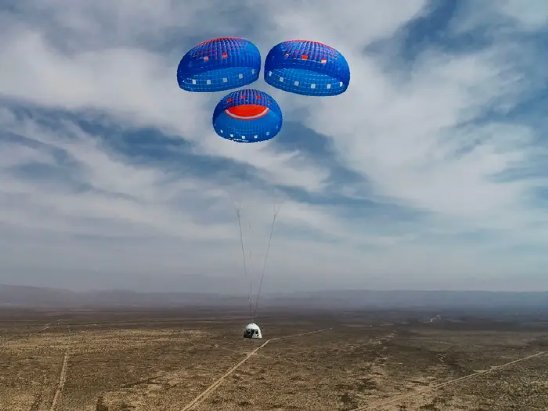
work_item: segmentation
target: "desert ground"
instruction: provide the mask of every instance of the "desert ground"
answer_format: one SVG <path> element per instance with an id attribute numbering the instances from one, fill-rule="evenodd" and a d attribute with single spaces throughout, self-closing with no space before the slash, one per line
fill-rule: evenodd
<path id="1" fill-rule="evenodd" d="M 196 310 L 180 308 L 169 310 L 25 310 L 4 308 L 0 310 L 0 410 L 197 410 L 548 410 L 548 321 L 539 319 L 506 321 L 446 314 L 440 317 L 424 313 L 378 311 L 350 312 L 263 312 L 256 321 L 263 329 L 263 340 L 244 340 L 241 335 L 248 319 L 236 310 Z"/>

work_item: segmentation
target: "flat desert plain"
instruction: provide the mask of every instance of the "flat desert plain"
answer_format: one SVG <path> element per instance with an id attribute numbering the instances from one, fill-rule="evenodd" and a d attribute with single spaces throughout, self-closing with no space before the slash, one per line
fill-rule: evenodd
<path id="1" fill-rule="evenodd" d="M 429 318 L 423 313 L 379 311 L 349 312 L 305 312 L 298 315 L 281 311 L 264 312 L 257 320 L 263 331 L 263 340 L 244 340 L 241 335 L 248 320 L 235 310 L 197 310 L 181 308 L 167 310 L 26 310 L 0 309 L 0 410 L 197 410 L 548 410 L 548 321 L 503 321 L 454 316 Z"/>

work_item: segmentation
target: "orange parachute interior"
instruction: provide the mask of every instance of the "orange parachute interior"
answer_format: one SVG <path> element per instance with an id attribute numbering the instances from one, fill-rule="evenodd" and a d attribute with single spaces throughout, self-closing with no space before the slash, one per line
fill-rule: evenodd
<path id="1" fill-rule="evenodd" d="M 269 111 L 268 107 L 262 105 L 254 104 L 243 104 L 241 105 L 234 106 L 224 110 L 228 115 L 234 118 L 243 119 L 254 119 L 259 118 L 265 115 Z"/>

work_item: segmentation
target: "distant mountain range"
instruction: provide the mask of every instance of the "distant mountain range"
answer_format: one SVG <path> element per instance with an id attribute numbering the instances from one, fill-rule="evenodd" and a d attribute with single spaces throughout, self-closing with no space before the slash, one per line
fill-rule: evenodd
<path id="1" fill-rule="evenodd" d="M 240 305 L 245 299 L 240 296 L 226 296 L 214 294 L 186 293 L 158 293 L 154 292 L 146 293 L 123 290 L 104 290 L 80 292 L 63 289 L 25 286 L 5 285 L 0 285 L 0 306 L 37 307 L 127 307 L 150 307 L 189 306 L 211 306 Z"/>
<path id="2" fill-rule="evenodd" d="M 530 309 L 548 310 L 548 292 L 508 292 L 462 291 L 362 290 L 335 290 L 315 292 L 299 292 L 284 294 L 267 294 L 261 300 L 261 307 L 268 308 L 298 307 L 315 309 L 334 308 L 353 310 L 367 308 L 376 309 L 435 309 L 474 308 L 483 309 L 520 307 Z M 160 292 L 138 292 L 123 290 L 94 291 L 80 292 L 62 289 L 8 285 L 0 285 L 0 307 L 70 308 L 87 307 L 177 307 L 181 306 L 204 307 L 239 306 L 247 304 L 247 296 L 235 295 L 223 295 L 210 293 Z"/>

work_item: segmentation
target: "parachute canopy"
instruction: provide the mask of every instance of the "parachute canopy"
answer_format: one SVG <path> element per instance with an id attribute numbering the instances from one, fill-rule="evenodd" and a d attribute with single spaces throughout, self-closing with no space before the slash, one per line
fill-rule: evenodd
<path id="1" fill-rule="evenodd" d="M 276 136 L 280 130 L 282 125 L 282 113 L 278 104 L 271 96 L 264 92 L 253 89 L 243 89 L 231 93 L 227 95 L 217 104 L 212 117 L 213 126 L 217 134 L 223 138 L 242 143 L 253 143 L 268 140 Z"/>
<path id="2" fill-rule="evenodd" d="M 261 67 L 261 57 L 258 48 L 251 42 L 243 38 L 223 37 L 205 41 L 192 48 L 184 55 L 179 64 L 177 72 L 177 79 L 180 87 L 185 90 L 195 92 L 212 92 L 233 89 L 247 85 L 257 80 Z"/>
<path id="3" fill-rule="evenodd" d="M 272 48 L 266 57 L 265 64 L 264 78 L 267 83 L 282 90 L 298 94 L 313 96 L 334 96 L 342 93 L 347 89 L 350 79 L 350 73 L 348 63 L 342 54 L 334 48 L 320 42 L 304 40 L 292 40 L 280 43 Z"/>

